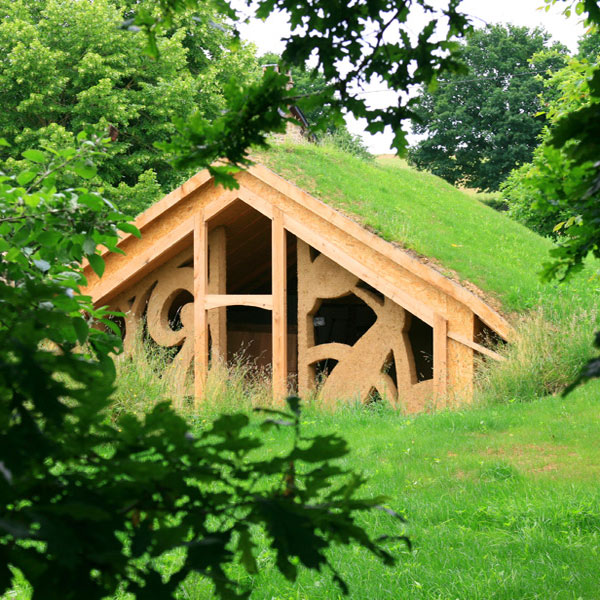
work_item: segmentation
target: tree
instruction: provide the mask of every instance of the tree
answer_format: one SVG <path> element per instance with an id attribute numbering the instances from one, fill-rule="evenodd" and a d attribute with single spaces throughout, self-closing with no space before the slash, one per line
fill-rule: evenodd
<path id="1" fill-rule="evenodd" d="M 99 276 L 105 267 L 99 247 L 114 249 L 119 230 L 139 235 L 136 227 L 90 184 L 97 172 L 92 160 L 108 148 L 106 141 L 78 136 L 79 146 L 54 151 L 26 150 L 23 157 L 27 168 L 17 174 L 0 176 L 0 595 L 12 588 L 13 569 L 18 569 L 34 589 L 34 599 L 102 599 L 117 592 L 143 598 L 172 598 L 181 582 L 192 572 L 210 578 L 220 598 L 248 598 L 249 590 L 238 587 L 225 567 L 239 561 L 250 574 L 258 571 L 254 555 L 256 534 L 263 532 L 275 552 L 277 569 L 294 581 L 298 564 L 315 569 L 329 568 L 344 593 L 348 590 L 325 552 L 333 543 L 356 543 L 390 566 L 396 559 L 356 521 L 361 512 L 378 509 L 400 519 L 391 509 L 381 507 L 382 498 L 361 498 L 356 493 L 364 479 L 331 462 L 348 454 L 347 442 L 336 435 L 305 437 L 300 430 L 300 400 L 290 397 L 287 411 L 268 410 L 269 418 L 262 427 L 293 427 L 294 439 L 285 455 L 255 454 L 264 444 L 246 414 L 222 415 L 203 430 L 195 431 L 164 402 L 142 419 L 124 413 L 115 425 L 105 416 L 116 374 L 110 353 L 121 350 L 117 328 L 106 309 L 94 307 L 90 297 L 80 295 L 79 286 L 84 281 L 80 262 L 85 255 Z M 160 571 L 160 558 L 178 550 L 178 567 L 165 579 Z"/>
<path id="2" fill-rule="evenodd" d="M 339 113 L 328 104 L 321 101 L 322 94 L 327 92 L 329 84 L 323 75 L 318 70 L 310 69 L 305 66 L 298 67 L 293 64 L 289 72 L 296 93 L 298 97 L 297 104 L 302 110 L 310 127 L 310 133 L 316 141 L 330 143 L 348 153 L 363 159 L 369 160 L 373 158 L 360 138 L 349 131 L 344 120 Z M 275 53 L 267 53 L 260 58 L 261 65 L 279 65 L 282 61 L 281 56 Z"/>
<path id="3" fill-rule="evenodd" d="M 349 5 L 335 0 L 316 2 L 312 0 L 246 0 L 246 8 L 259 18 L 266 18 L 272 11 L 279 10 L 288 13 L 293 29 L 282 55 L 282 72 L 293 66 L 302 68 L 310 57 L 315 67 L 327 79 L 328 87 L 314 99 L 331 107 L 339 119 L 346 110 L 358 118 L 366 118 L 368 132 L 377 133 L 390 126 L 394 133 L 394 145 L 401 153 L 406 147 L 406 133 L 402 128 L 402 122 L 415 116 L 410 104 L 401 97 L 397 104 L 384 108 L 370 109 L 361 89 L 366 82 L 378 80 L 393 90 L 406 91 L 411 85 L 428 84 L 442 74 L 459 71 L 464 67 L 456 57 L 457 39 L 471 28 L 467 16 L 458 10 L 458 1 L 450 0 L 441 6 L 425 0 L 360 0 Z M 210 122 L 198 115 L 176 121 L 178 132 L 170 142 L 159 147 L 174 156 L 174 164 L 183 168 L 207 168 L 220 184 L 236 186 L 231 173 L 251 163 L 248 150 L 252 145 L 266 147 L 268 133 L 285 131 L 285 115 L 287 107 L 299 101 L 295 90 L 287 90 L 287 76 L 267 69 L 260 82 L 227 86 L 226 93 L 227 108 L 222 115 Z M 170 27 L 179 14 L 189 6 L 198 6 L 198 0 L 158 0 L 159 15 L 151 13 L 152 0 L 141 1 L 128 25 L 145 30 L 148 40 L 148 52 L 157 57 L 156 39 L 160 32 Z M 413 42 L 407 22 L 411 11 L 422 11 L 429 19 Z M 213 0 L 232 21 L 245 19 L 225 0 Z M 226 158 L 229 164 L 213 166 L 218 158 Z M 392 31 L 397 41 L 388 39 Z"/>
<path id="4" fill-rule="evenodd" d="M 530 30 L 524 27 L 493 25 L 469 34 L 461 54 L 468 67 L 468 74 L 439 78 L 434 89 L 424 89 L 416 100 L 415 110 L 419 119 L 414 128 L 415 133 L 428 136 L 410 150 L 409 160 L 420 169 L 426 169 L 450 182 L 489 191 L 495 191 L 513 168 L 530 161 L 544 122 L 537 114 L 542 108 L 539 98 L 547 72 L 560 68 L 566 61 L 566 47 L 553 43 L 548 51 L 549 36 L 540 29 Z"/>
<path id="5" fill-rule="evenodd" d="M 0 7 L 3 17 L 0 26 L 0 52 L 4 58 L 0 63 L 0 131 L 13 145 L 0 149 L 0 162 L 12 168 L 26 148 L 42 145 L 56 148 L 73 143 L 75 133 L 82 130 L 104 134 L 109 131 L 113 142 L 98 163 L 98 182 L 102 181 L 106 195 L 126 210 L 135 214 L 184 181 L 188 173 L 173 171 L 163 154 L 154 147 L 154 142 L 168 140 L 176 131 L 171 119 L 198 113 L 213 120 L 225 106 L 223 90 L 230 78 L 257 78 L 260 72 L 251 48 L 241 45 L 232 53 L 229 48 L 236 38 L 213 7 L 205 4 L 183 14 L 156 39 L 162 60 L 154 60 L 143 53 L 145 37 L 120 28 L 137 3 L 124 0 L 99 0 L 92 2 L 65 2 L 61 0 L 0 0 Z"/>
<path id="6" fill-rule="evenodd" d="M 591 163 L 579 165 L 574 164 L 563 149 L 557 148 L 551 144 L 553 127 L 562 116 L 589 104 L 590 98 L 588 81 L 593 69 L 587 61 L 573 58 L 565 67 L 558 71 L 544 83 L 551 92 L 552 99 L 545 102 L 547 124 L 542 131 L 539 145 L 534 151 L 532 161 L 514 170 L 502 185 L 502 194 L 508 203 L 510 216 L 542 235 L 559 238 L 567 224 L 578 217 L 573 199 L 582 196 L 586 190 L 586 184 L 592 165 Z"/>

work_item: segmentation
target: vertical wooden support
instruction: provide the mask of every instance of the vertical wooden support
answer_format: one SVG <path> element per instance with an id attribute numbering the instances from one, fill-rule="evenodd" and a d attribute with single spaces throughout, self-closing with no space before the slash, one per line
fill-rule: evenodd
<path id="1" fill-rule="evenodd" d="M 448 321 L 441 315 L 437 313 L 434 316 L 433 339 L 433 356 L 434 378 L 434 396 L 437 401 L 446 397 L 447 391 L 448 367 L 448 339 L 447 335 L 448 329 Z"/>
<path id="2" fill-rule="evenodd" d="M 272 322 L 272 359 L 273 381 L 273 393 L 275 401 L 281 401 L 287 394 L 287 269 L 286 234 L 283 224 L 283 216 L 279 208 L 274 208 L 272 224 L 272 295 L 273 299 Z"/>
<path id="3" fill-rule="evenodd" d="M 209 355 L 208 338 L 208 321 L 205 303 L 208 281 L 208 237 L 207 224 L 204 219 L 204 213 L 203 209 L 195 216 L 194 225 L 194 386 L 195 404 L 198 405 L 202 399 L 208 370 Z"/>
<path id="4" fill-rule="evenodd" d="M 208 238 L 209 244 L 209 265 L 207 290 L 209 294 L 226 294 L 226 232 L 224 227 L 218 227 L 211 231 Z M 227 307 L 208 310 L 208 322 L 211 344 L 210 348 L 213 364 L 220 360 L 224 363 L 227 359 Z"/>

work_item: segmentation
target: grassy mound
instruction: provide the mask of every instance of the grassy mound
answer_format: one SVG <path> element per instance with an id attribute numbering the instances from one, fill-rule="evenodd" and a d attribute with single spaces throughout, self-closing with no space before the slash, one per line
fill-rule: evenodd
<path id="1" fill-rule="evenodd" d="M 460 279 L 470 281 L 490 296 L 499 300 L 505 312 L 524 312 L 539 305 L 566 286 L 541 284 L 538 273 L 552 246 L 551 242 L 480 202 L 471 194 L 460 191 L 438 177 L 409 168 L 403 161 L 388 157 L 372 162 L 364 161 L 330 147 L 310 144 L 298 145 L 284 143 L 256 156 L 260 162 L 321 200 L 350 215 L 386 240 L 395 242 L 423 256 L 435 259 L 442 268 L 456 273 Z M 591 293 L 590 285 L 583 274 L 568 286 L 569 291 Z"/>

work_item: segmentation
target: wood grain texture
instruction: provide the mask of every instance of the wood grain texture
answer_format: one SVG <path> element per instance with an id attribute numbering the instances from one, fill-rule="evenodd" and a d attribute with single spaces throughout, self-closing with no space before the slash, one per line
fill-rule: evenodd
<path id="1" fill-rule="evenodd" d="M 273 303 L 272 318 L 273 351 L 272 358 L 273 384 L 273 396 L 276 401 L 281 402 L 287 394 L 287 367 L 288 363 L 287 352 L 287 258 L 286 237 L 283 216 L 279 209 L 274 209 L 272 227 L 272 299 Z"/>
<path id="2" fill-rule="evenodd" d="M 196 406 L 200 403 L 203 397 L 205 384 L 208 371 L 209 355 L 209 337 L 207 312 L 205 303 L 208 281 L 208 231 L 203 210 L 200 210 L 194 219 L 194 394 Z"/>

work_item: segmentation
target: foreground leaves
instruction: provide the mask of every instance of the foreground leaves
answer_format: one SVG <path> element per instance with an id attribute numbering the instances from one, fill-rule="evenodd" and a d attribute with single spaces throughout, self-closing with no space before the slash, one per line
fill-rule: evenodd
<path id="1" fill-rule="evenodd" d="M 358 544 L 387 564 L 394 564 L 395 558 L 365 531 L 358 520 L 362 511 L 377 510 L 383 498 L 361 498 L 357 493 L 364 479 L 341 468 L 335 461 L 349 454 L 346 442 L 336 434 L 304 438 L 300 430 L 300 400 L 290 397 L 287 411 L 271 411 L 263 426 L 291 428 L 289 451 L 275 457 L 265 452 L 262 430 L 245 414 L 222 415 L 202 431 L 195 431 L 164 402 L 142 419 L 126 413 L 114 424 L 105 416 L 116 377 L 111 354 L 121 351 L 119 331 L 106 308 L 97 308 L 78 289 L 85 282 L 80 265 L 85 256 L 99 276 L 105 267 L 99 246 L 115 249 L 120 230 L 140 234 L 99 192 L 76 185 L 80 164 L 93 165 L 93 158 L 105 149 L 106 141 L 80 136 L 80 145 L 51 155 L 27 152 L 25 172 L 34 173 L 25 189 L 22 174 L 0 176 L 0 595 L 10 589 L 15 569 L 32 585 L 34 599 L 100 599 L 118 592 L 130 592 L 139 598 L 173 598 L 181 582 L 193 572 L 211 580 L 216 595 L 223 598 L 247 598 L 251 592 L 232 581 L 230 565 L 238 562 L 250 573 L 256 573 L 257 536 L 265 533 L 275 552 L 276 567 L 290 580 L 296 579 L 298 565 L 312 569 L 330 569 L 343 592 L 348 591 L 342 577 L 329 563 L 327 550 L 333 544 Z M 176 552 L 179 567 L 164 578 L 159 559 Z M 73 180 L 73 187 L 57 189 L 56 181 Z"/>

